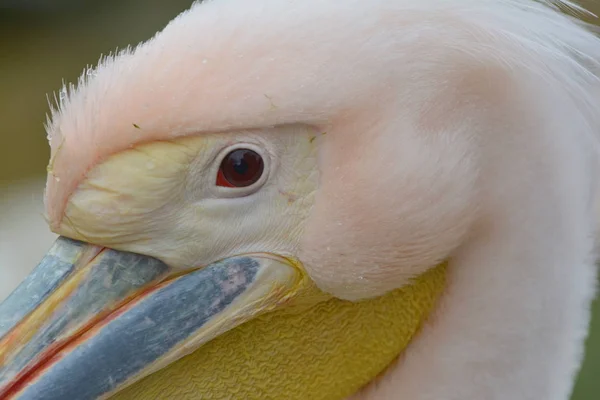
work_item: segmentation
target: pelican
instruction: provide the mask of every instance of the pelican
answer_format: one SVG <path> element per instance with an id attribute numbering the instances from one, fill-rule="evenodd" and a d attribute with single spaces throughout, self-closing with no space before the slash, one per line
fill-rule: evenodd
<path id="1" fill-rule="evenodd" d="M 595 283 L 595 240 L 598 217 L 598 133 L 600 129 L 600 40 L 582 23 L 560 11 L 565 7 L 585 12 L 568 1 L 482 0 L 301 0 L 215 0 L 195 4 L 147 42 L 104 59 L 60 93 L 47 126 L 51 150 L 44 206 L 50 230 L 60 236 L 37 267 L 0 306 L 0 399 L 145 399 L 567 400 L 581 361 Z"/>

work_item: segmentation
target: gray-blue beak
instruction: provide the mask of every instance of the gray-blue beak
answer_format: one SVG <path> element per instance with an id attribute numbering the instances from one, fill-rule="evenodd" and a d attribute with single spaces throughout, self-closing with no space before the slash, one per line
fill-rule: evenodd
<path id="1" fill-rule="evenodd" d="M 202 268 L 186 271 L 175 271 L 157 259 L 96 246 L 60 237 L 38 266 L 0 306 L 0 399 L 44 400 L 95 399 L 115 392 L 182 357 L 213 338 L 255 316 L 279 301 L 295 287 L 301 275 L 293 264 L 282 258 L 260 254 L 230 258 Z"/>

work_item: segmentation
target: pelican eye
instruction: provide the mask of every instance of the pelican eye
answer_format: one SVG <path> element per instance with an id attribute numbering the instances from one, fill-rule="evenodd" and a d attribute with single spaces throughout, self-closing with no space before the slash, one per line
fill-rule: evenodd
<path id="1" fill-rule="evenodd" d="M 258 181 L 261 177 L 264 171 L 264 162 L 262 157 L 256 152 L 249 149 L 239 148 L 230 152 L 223 158 L 218 171 L 216 185 L 218 186 L 234 188 L 241 188 L 250 186 Z"/>

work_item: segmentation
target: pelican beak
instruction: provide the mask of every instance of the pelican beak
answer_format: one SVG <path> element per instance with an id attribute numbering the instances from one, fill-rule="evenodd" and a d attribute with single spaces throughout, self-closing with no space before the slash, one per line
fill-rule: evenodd
<path id="1" fill-rule="evenodd" d="M 253 254 L 230 258 L 205 267 L 187 271 L 176 271 L 157 259 L 96 246 L 60 237 L 37 267 L 0 306 L 0 399 L 45 400 L 106 398 L 127 386 L 183 357 L 217 336 L 287 301 L 302 277 L 300 269 L 290 260 L 267 254 Z"/>

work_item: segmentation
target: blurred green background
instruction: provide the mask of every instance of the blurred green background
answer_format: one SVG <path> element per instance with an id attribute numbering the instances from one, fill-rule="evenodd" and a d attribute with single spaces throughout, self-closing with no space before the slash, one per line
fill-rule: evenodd
<path id="1" fill-rule="evenodd" d="M 123 0 L 119 1 L 59 0 L 0 0 L 0 199 L 8 197 L 14 184 L 28 179 L 44 176 L 49 154 L 43 126 L 48 108 L 46 96 L 59 89 L 63 79 L 68 82 L 76 79 L 86 65 L 94 65 L 102 54 L 148 39 L 171 19 L 191 4 L 192 0 Z M 600 400 L 600 304 L 596 301 L 591 335 L 588 340 L 585 363 L 577 382 L 573 400 Z M 583 4 L 593 11 L 600 12 L 600 1 L 594 0 Z"/>

